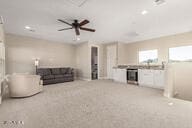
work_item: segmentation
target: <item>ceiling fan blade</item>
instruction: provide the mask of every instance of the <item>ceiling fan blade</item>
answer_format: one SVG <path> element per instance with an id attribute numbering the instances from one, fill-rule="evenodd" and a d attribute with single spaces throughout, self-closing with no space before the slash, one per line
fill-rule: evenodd
<path id="1" fill-rule="evenodd" d="M 76 27 L 75 29 L 76 35 L 80 35 L 79 29 Z"/>
<path id="2" fill-rule="evenodd" d="M 72 27 L 70 28 L 59 29 L 58 31 L 62 31 L 72 29 Z"/>
<path id="3" fill-rule="evenodd" d="M 97 30 L 93 29 L 80 27 L 81 30 L 90 31 L 91 32 L 95 32 Z"/>
<path id="4" fill-rule="evenodd" d="M 59 19 L 57 20 L 68 25 L 72 26 L 73 25 L 63 20 Z"/>
<path id="5" fill-rule="evenodd" d="M 85 20 L 81 22 L 80 21 L 79 25 L 82 26 L 89 23 L 89 21 L 87 20 Z"/>

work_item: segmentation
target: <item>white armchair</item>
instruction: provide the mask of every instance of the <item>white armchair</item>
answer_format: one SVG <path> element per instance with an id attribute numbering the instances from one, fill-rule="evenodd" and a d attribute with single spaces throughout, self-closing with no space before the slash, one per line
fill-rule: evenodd
<path id="1" fill-rule="evenodd" d="M 40 92 L 43 90 L 43 86 L 39 75 L 35 75 L 19 74 L 14 74 L 16 75 L 12 75 L 8 77 L 8 81 L 9 93 L 10 97 L 26 97 L 31 96 Z"/>

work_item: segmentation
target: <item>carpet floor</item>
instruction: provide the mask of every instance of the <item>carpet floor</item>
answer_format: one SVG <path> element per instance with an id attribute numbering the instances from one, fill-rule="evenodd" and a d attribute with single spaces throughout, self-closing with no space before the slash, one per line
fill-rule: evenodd
<path id="1" fill-rule="evenodd" d="M 0 128 L 71 128 L 192 128 L 192 102 L 185 101 L 177 99 L 170 99 L 162 96 L 163 92 L 160 90 L 125 84 L 116 83 L 108 80 L 100 80 L 96 81 L 78 81 L 66 83 L 44 86 L 44 91 L 34 96 L 26 98 L 14 99 L 11 98 L 4 100 L 0 107 Z M 9 121 L 23 121 L 24 124 L 12 122 Z"/>

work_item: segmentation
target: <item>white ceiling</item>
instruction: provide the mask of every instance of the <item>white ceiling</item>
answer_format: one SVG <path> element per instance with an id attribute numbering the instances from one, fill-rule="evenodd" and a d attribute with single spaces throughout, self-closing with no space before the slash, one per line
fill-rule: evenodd
<path id="1" fill-rule="evenodd" d="M 162 36 L 191 31 L 192 29 L 192 0 L 166 0 L 166 2 L 160 5 L 157 5 L 153 2 L 156 0 L 86 0 L 88 1 L 82 0 L 0 0 L 0 15 L 4 16 L 5 26 L 5 30 L 7 33 L 11 33 L 39 38 L 61 42 L 70 43 L 74 43 L 75 35 L 74 30 L 59 32 L 57 30 L 68 26 L 57 21 L 58 17 L 72 23 L 72 19 L 81 19 L 79 20 L 88 19 L 91 23 L 85 27 L 95 28 L 97 32 L 93 33 L 81 31 L 81 41 L 94 41 L 100 43 L 107 42 L 120 41 L 127 42 L 132 42 L 154 38 Z M 35 32 L 31 32 L 23 28 L 28 25 L 35 29 Z M 142 15 L 141 12 L 146 9 L 149 12 L 146 15 Z"/>

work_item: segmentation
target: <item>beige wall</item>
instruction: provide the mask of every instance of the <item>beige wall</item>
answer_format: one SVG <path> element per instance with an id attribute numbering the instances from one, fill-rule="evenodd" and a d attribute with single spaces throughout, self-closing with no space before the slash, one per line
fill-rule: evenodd
<path id="1" fill-rule="evenodd" d="M 3 24 L 0 24 L 0 43 L 4 42 L 4 35 Z"/>
<path id="2" fill-rule="evenodd" d="M 87 42 L 75 45 L 64 44 L 55 42 L 52 42 L 34 38 L 15 35 L 9 34 L 7 34 L 6 37 L 7 46 L 6 57 L 7 58 L 6 62 L 6 66 L 7 74 L 18 73 L 23 73 L 27 72 L 31 73 L 35 73 L 35 70 L 34 61 L 36 58 L 40 58 L 40 67 L 71 67 L 76 68 L 76 71 L 77 77 L 84 79 L 91 79 L 91 46 L 98 46 L 99 50 L 99 77 L 104 77 L 104 45 L 100 44 L 96 45 L 93 43 L 89 43 Z"/>
<path id="3" fill-rule="evenodd" d="M 84 43 L 83 43 L 76 45 L 76 65 L 77 77 L 80 79 L 88 79 L 92 78 L 89 76 L 91 76 L 90 71 L 90 67 L 89 56 L 89 52 L 88 43 L 86 42 Z"/>
<path id="4" fill-rule="evenodd" d="M 21 73 L 26 72 L 33 73 L 35 72 L 34 59 L 36 58 L 40 58 L 40 67 L 75 67 L 75 46 L 73 45 L 65 44 L 54 42 L 47 41 L 28 37 L 12 35 L 13 34 L 7 34 L 6 37 L 6 66 L 7 72 L 8 74 L 13 73 Z"/>
<path id="5" fill-rule="evenodd" d="M 105 65 L 104 61 L 105 57 L 104 59 L 104 45 L 100 44 L 95 44 L 91 42 L 84 42 L 86 43 L 77 44 L 76 47 L 76 61 L 77 73 L 77 77 L 78 75 L 79 79 L 82 79 L 91 80 L 91 47 L 93 46 L 97 46 L 99 50 L 99 54 L 98 58 L 99 60 L 99 77 L 102 78 L 103 78 L 105 74 L 104 73 L 104 63 Z"/>
<path id="6" fill-rule="evenodd" d="M 159 49 L 158 50 L 158 62 L 160 65 L 162 61 L 168 61 L 168 50 L 170 47 L 174 47 L 186 45 L 192 45 L 192 32 L 188 33 L 187 33 L 170 36 L 158 38 L 134 43 L 126 44 L 119 43 L 118 46 L 118 64 L 138 64 L 138 51 L 143 50 Z"/>
<path id="7" fill-rule="evenodd" d="M 191 80 L 192 72 L 192 64 L 189 62 L 182 62 L 184 63 L 179 63 L 171 64 L 171 66 L 173 70 L 172 69 L 173 73 L 172 71 L 173 85 L 172 85 L 173 87 L 173 95 L 177 98 L 181 99 L 188 100 L 192 101 L 192 78 Z"/>
<path id="8" fill-rule="evenodd" d="M 171 36 L 163 37 L 155 39 L 149 40 L 133 43 L 128 44 L 118 43 L 118 63 L 119 65 L 126 64 L 138 64 L 138 51 L 143 50 L 159 49 L 158 50 L 158 62 L 160 65 L 162 61 L 164 61 L 168 62 L 168 49 L 171 47 L 175 47 L 188 45 L 192 45 L 192 32 L 188 32 L 190 33 L 185 33 Z M 177 63 L 175 64 L 169 64 L 168 67 L 168 71 L 167 69 L 168 74 L 166 75 L 168 79 L 167 80 L 165 90 L 165 94 L 166 96 L 170 96 L 172 95 L 178 98 L 192 101 L 192 78 L 191 80 L 192 72 L 192 64 L 190 63 Z"/>
<path id="9" fill-rule="evenodd" d="M 79 78 L 86 79 L 91 79 L 91 46 L 99 46 L 99 73 L 100 71 L 99 77 L 106 77 L 107 67 L 106 63 L 107 58 L 106 53 L 107 53 L 106 48 L 110 45 L 117 45 L 117 64 L 138 64 L 138 51 L 143 50 L 158 49 L 159 59 L 159 64 L 163 61 L 168 61 L 168 48 L 173 47 L 187 45 L 192 45 L 192 31 L 191 33 L 187 33 L 170 36 L 155 39 L 133 43 L 127 44 L 121 43 L 101 44 L 97 44 L 90 42 L 86 42 L 81 44 L 73 45 L 51 42 L 43 40 L 26 37 L 7 34 L 6 37 L 7 48 L 6 53 L 6 63 L 7 73 L 22 72 L 27 72 L 34 73 L 35 69 L 34 64 L 34 58 L 40 58 L 40 67 L 72 67 L 77 68 L 77 74 Z M 174 80 L 168 83 L 173 84 L 173 95 L 177 93 L 177 97 L 183 99 L 192 100 L 192 87 L 191 83 L 192 83 L 191 75 L 192 70 L 191 63 L 180 63 L 182 64 L 170 65 L 174 71 L 171 71 L 172 76 L 168 76 Z"/>

